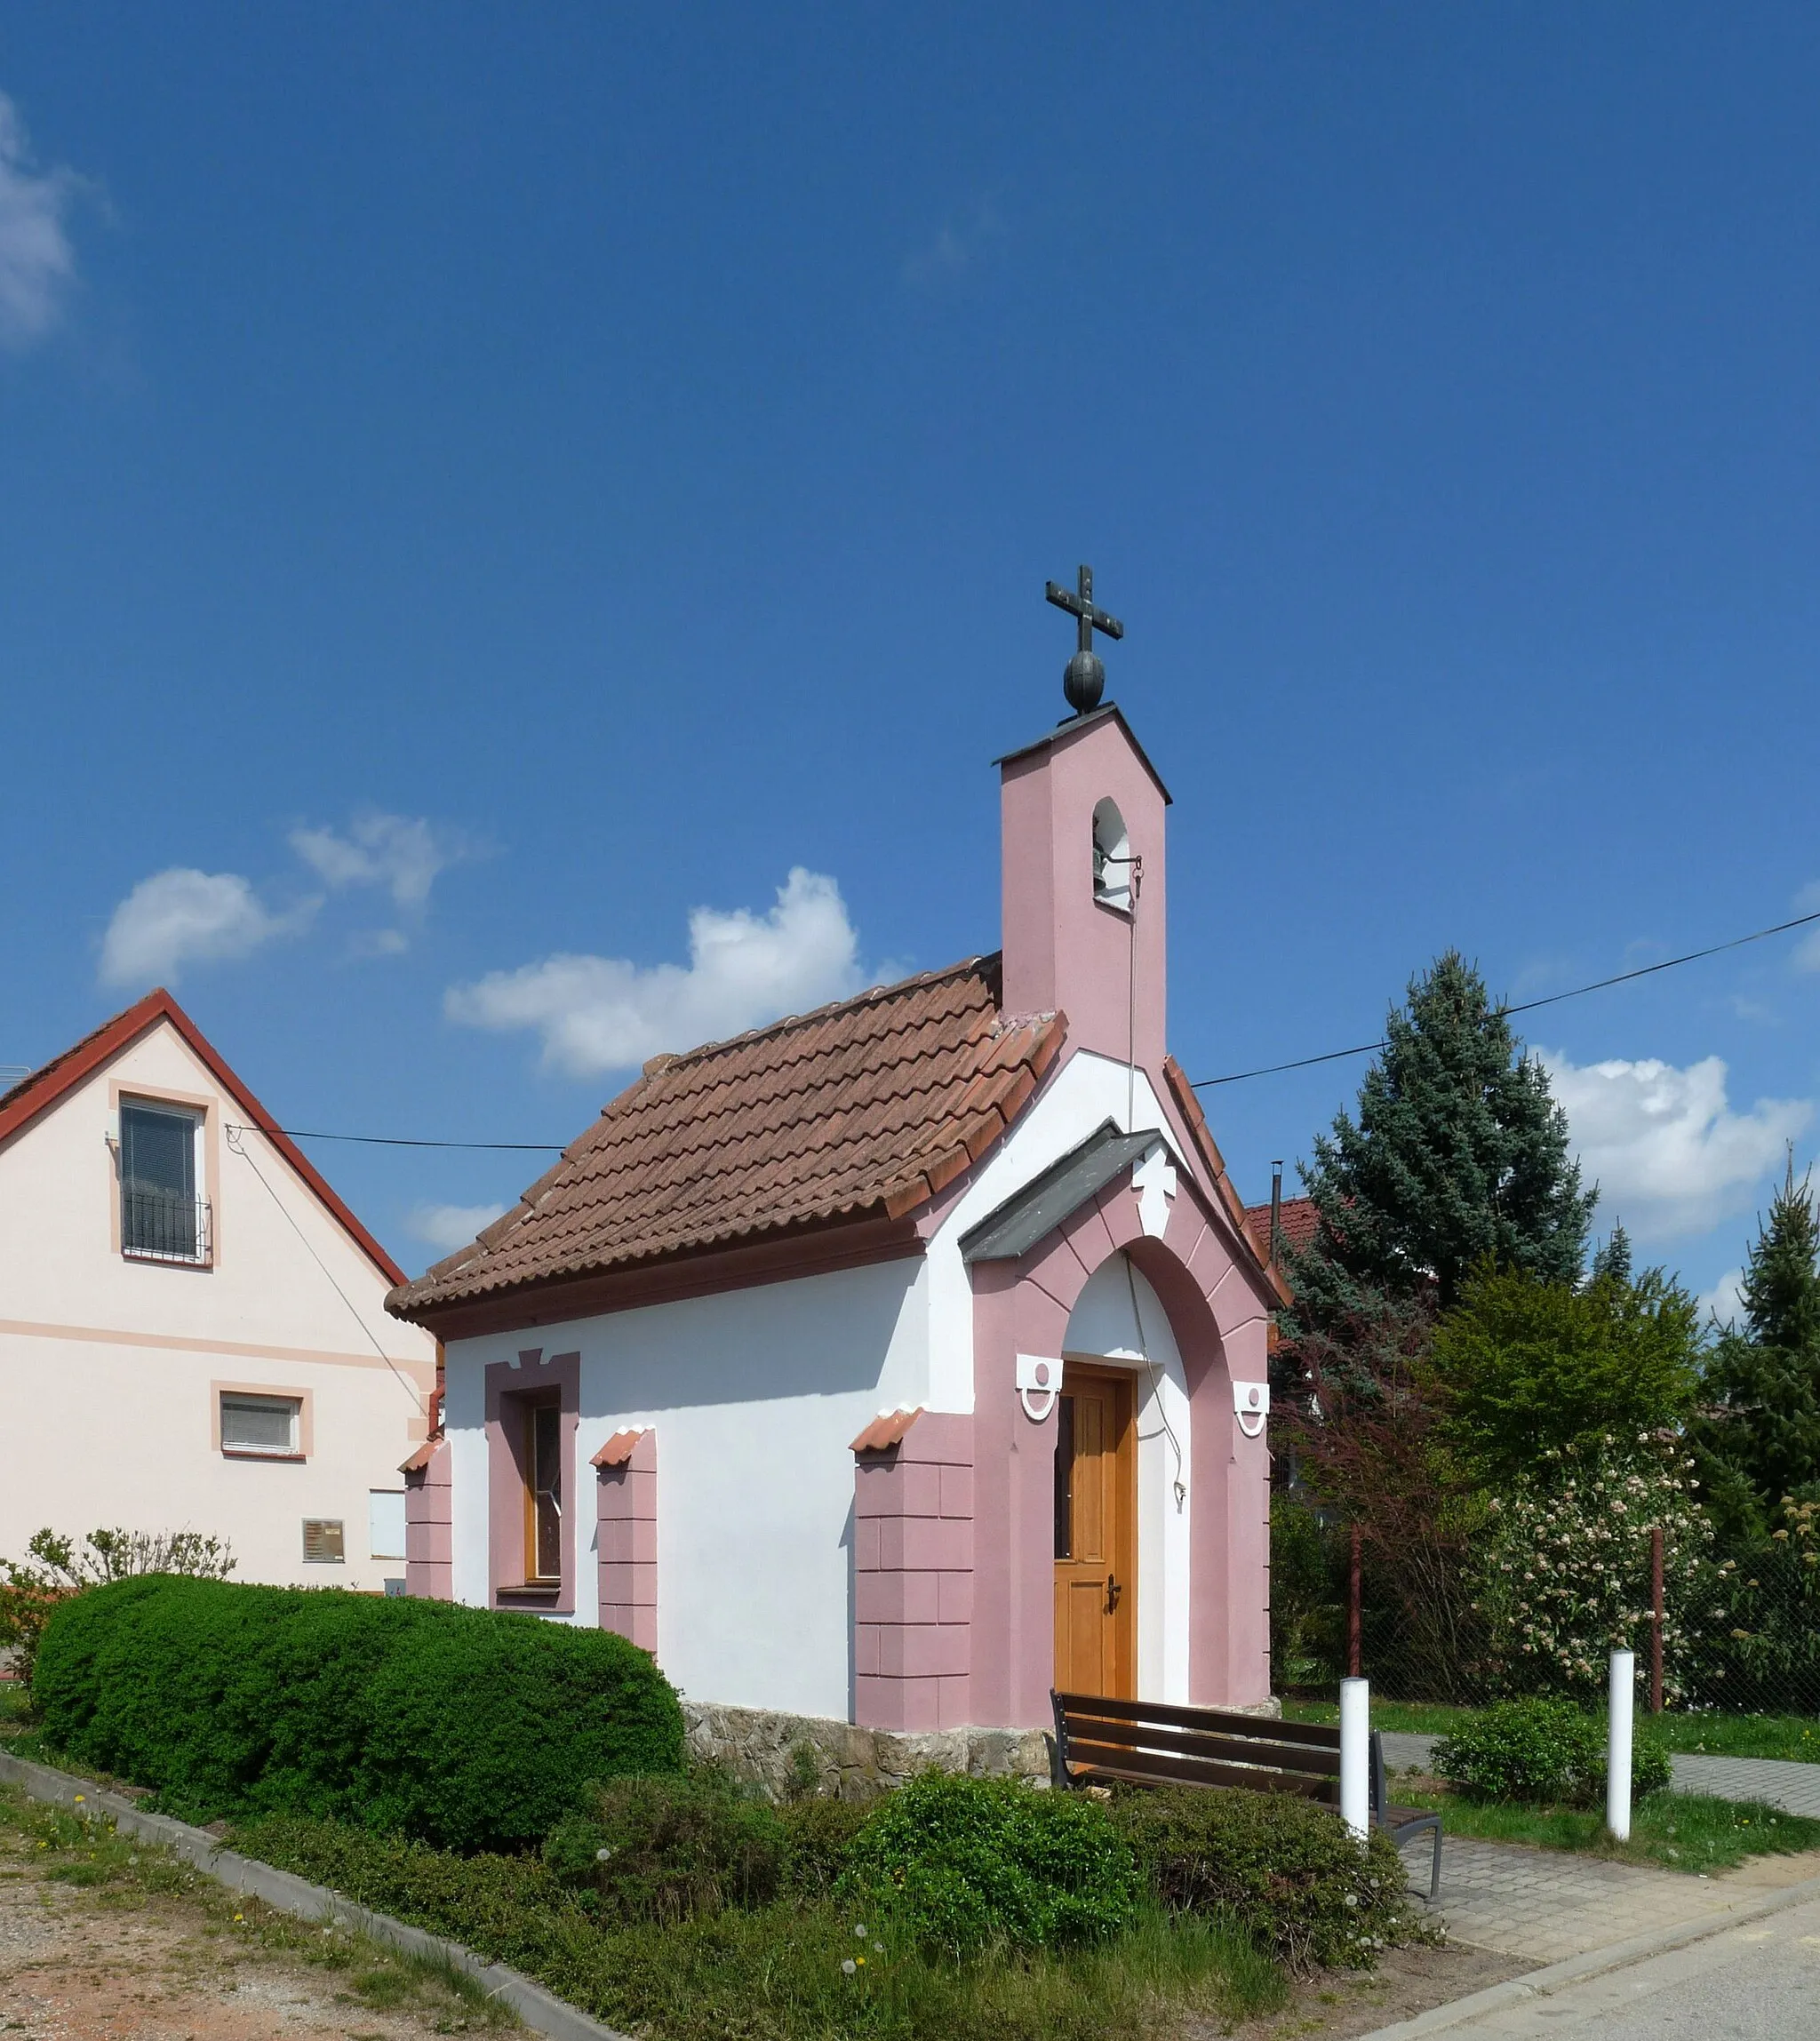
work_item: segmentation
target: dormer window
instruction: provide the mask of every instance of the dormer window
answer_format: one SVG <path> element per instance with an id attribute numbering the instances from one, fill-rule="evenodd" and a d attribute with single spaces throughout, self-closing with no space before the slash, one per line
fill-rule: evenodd
<path id="1" fill-rule="evenodd" d="M 1095 902 L 1123 913 L 1130 912 L 1132 861 L 1127 828 L 1117 805 L 1108 797 L 1099 801 L 1093 810 L 1093 895 Z"/>

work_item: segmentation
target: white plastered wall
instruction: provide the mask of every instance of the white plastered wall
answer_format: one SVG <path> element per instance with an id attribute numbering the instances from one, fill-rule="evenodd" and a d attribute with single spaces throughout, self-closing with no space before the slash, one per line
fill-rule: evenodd
<path id="1" fill-rule="evenodd" d="M 1138 1689 L 1139 1699 L 1185 1703 L 1189 1700 L 1190 1577 L 1190 1408 L 1183 1362 L 1164 1308 L 1145 1277 L 1121 1254 L 1111 1256 L 1090 1277 L 1071 1313 L 1064 1344 L 1064 1389 L 1068 1360 L 1087 1360 L 1131 1370 L 1134 1377 L 1138 1442 Z"/>
<path id="2" fill-rule="evenodd" d="M 448 1344 L 445 1422 L 452 1449 L 455 1597 L 479 1605 L 490 1598 L 483 1370 L 534 1344 L 546 1355 L 580 1353 L 580 1412 L 571 1476 L 578 1574 L 574 1622 L 592 1626 L 599 1618 L 594 1453 L 619 1428 L 653 1426 L 657 1430 L 659 1662 L 685 1694 L 707 1701 L 849 1719 L 851 1702 L 850 1606 L 854 1471 L 850 1443 L 879 1412 L 928 1402 L 928 1264 L 917 1257 Z"/>
<path id="3" fill-rule="evenodd" d="M 970 1414 L 974 1407 L 973 1301 L 970 1280 L 959 1247 L 962 1235 L 1110 1120 L 1123 1131 L 1167 1128 L 1160 1104 L 1144 1072 L 1117 1062 L 1088 1052 L 1070 1056 L 1049 1087 L 1029 1108 L 930 1240 L 930 1407 L 945 1411 Z"/>
<path id="4" fill-rule="evenodd" d="M 248 1133 L 236 1156 L 223 1130 L 245 1117 L 171 1025 L 161 1023 L 0 1148 L 0 1555 L 21 1557 L 26 1538 L 43 1527 L 78 1534 L 109 1526 L 154 1532 L 186 1527 L 231 1540 L 242 1580 L 379 1589 L 403 1574 L 403 1559 L 368 1553 L 369 1493 L 403 1490 L 398 1465 L 425 1432 L 426 1403 L 435 1378 L 435 1341 L 384 1312 L 387 1280 L 261 1135 Z M 206 1116 L 204 1187 L 212 1202 L 216 1251 L 210 1269 L 130 1261 L 117 1248 L 118 1182 L 109 1137 L 119 1094 L 197 1104 Z M 312 1450 L 301 1463 L 226 1458 L 214 1445 L 213 1385 L 223 1382 L 308 1398 Z M 347 1558 L 339 1566 L 302 1560 L 304 1518 L 340 1519 Z"/>

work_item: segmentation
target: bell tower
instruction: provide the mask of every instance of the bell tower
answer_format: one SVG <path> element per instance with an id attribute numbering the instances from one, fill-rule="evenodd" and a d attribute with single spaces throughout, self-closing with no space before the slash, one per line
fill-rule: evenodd
<path id="1" fill-rule="evenodd" d="M 1090 642 L 1094 631 L 1122 638 L 1123 626 L 1092 605 L 1090 569 L 1082 568 L 1078 593 L 1049 584 L 1049 599 L 1078 618 L 1081 642 L 1065 675 L 1065 692 L 1076 711 L 1047 737 L 1001 759 L 1002 800 L 1003 1000 L 1009 1016 L 1062 1009 L 1068 1018 L 1067 1045 L 1160 1072 L 1166 1043 L 1166 809 L 1171 799 L 1115 704 L 1099 702 L 1105 670 Z"/>

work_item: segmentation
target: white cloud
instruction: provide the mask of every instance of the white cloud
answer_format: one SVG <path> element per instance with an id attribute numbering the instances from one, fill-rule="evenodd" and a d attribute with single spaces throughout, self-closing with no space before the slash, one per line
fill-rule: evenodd
<path id="1" fill-rule="evenodd" d="M 501 1204 L 487 1203 L 472 1206 L 444 1204 L 421 1204 L 414 1208 L 406 1223 L 411 1236 L 445 1256 L 472 1242 L 480 1232 L 501 1216 L 507 1207 Z"/>
<path id="2" fill-rule="evenodd" d="M 420 913 L 427 904 L 433 883 L 441 872 L 474 853 L 467 841 L 455 833 L 437 831 L 427 819 L 369 810 L 355 817 L 345 835 L 329 827 L 293 830 L 288 839 L 293 850 L 332 889 L 364 884 L 385 886 L 401 913 Z"/>
<path id="3" fill-rule="evenodd" d="M 65 226 L 66 215 L 83 182 L 68 169 L 38 170 L 22 123 L 12 99 L 0 92 L 0 346 L 20 351 L 45 337 L 58 323 L 76 275 L 75 252 Z"/>
<path id="4" fill-rule="evenodd" d="M 1807 1127 L 1814 1112 L 1810 1101 L 1759 1099 L 1749 1112 L 1735 1112 L 1728 1104 L 1725 1061 L 1711 1056 L 1682 1069 L 1656 1059 L 1611 1060 L 1577 1067 L 1561 1054 L 1540 1051 L 1555 1096 L 1566 1112 L 1584 1173 L 1600 1185 L 1600 1215 L 1623 1223 L 1639 1239 L 1663 1239 L 1698 1232 L 1748 1206 L 1756 1185 L 1783 1158 L 1785 1145 Z"/>
<path id="5" fill-rule="evenodd" d="M 851 993 L 866 982 L 857 961 L 857 939 L 834 880 L 795 867 L 767 914 L 697 908 L 690 914 L 690 964 L 641 967 L 627 960 L 563 953 L 447 992 L 444 1003 L 450 1019 L 495 1030 L 533 1029 L 542 1036 L 544 1063 L 579 1077 L 635 1066 L 660 1051 L 677 1052 Z"/>
<path id="6" fill-rule="evenodd" d="M 191 961 L 243 957 L 274 938 L 299 928 L 314 913 L 316 902 L 308 900 L 289 913 L 275 915 L 262 905 L 249 881 L 235 873 L 207 873 L 193 868 L 172 867 L 140 881 L 115 910 L 103 940 L 100 972 L 104 984 L 121 985 L 176 981 L 182 966 Z"/>
<path id="7" fill-rule="evenodd" d="M 1711 1288 L 1698 1298 L 1699 1321 L 1703 1327 L 1709 1322 L 1709 1316 L 1716 1318 L 1721 1327 L 1734 1320 L 1742 1322 L 1744 1312 L 1741 1292 L 1744 1271 L 1741 1265 L 1725 1272 Z"/>

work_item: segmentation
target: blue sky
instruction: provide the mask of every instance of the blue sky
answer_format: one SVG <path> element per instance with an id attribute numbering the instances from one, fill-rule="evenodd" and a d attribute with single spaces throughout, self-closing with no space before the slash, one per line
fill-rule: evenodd
<path id="1" fill-rule="evenodd" d="M 568 1139 L 645 1053 L 996 943 L 996 755 L 1054 720 L 1069 630 L 1040 592 L 1087 559 L 1130 634 L 1107 658 L 1115 693 L 1172 785 L 1172 1043 L 1205 1076 L 1369 1038 L 1412 970 L 1457 944 L 1511 997 L 1532 997 L 1768 923 L 1820 900 L 1813 816 L 1820 616 L 1820 15 L 1805 7 L 705 8 L 21 5 L 0 3 L 0 1063 L 36 1064 L 162 976 L 288 1126 L 480 1139 Z M 1606 1205 L 1703 1292 L 1734 1267 L 1787 1138 L 1805 1162 L 1820 1128 L 1820 947 L 1786 937 L 1536 1017 Z M 328 1174 L 411 1267 L 461 1208 L 510 1198 L 537 1159 L 321 1147 Z M 1249 1196 L 1353 1093 L 1344 1064 L 1208 1093 L 1210 1117 Z"/>

